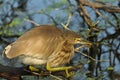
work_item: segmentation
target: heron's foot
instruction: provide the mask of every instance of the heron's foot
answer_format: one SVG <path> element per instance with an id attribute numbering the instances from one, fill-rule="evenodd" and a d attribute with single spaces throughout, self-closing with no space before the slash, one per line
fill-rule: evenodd
<path id="1" fill-rule="evenodd" d="M 32 71 L 38 71 L 40 70 L 32 66 L 29 66 L 29 69 Z"/>
<path id="2" fill-rule="evenodd" d="M 65 72 L 66 72 L 66 76 L 67 78 L 73 76 L 74 74 L 74 72 L 68 72 L 68 69 L 66 69 Z"/>
<path id="3" fill-rule="evenodd" d="M 53 67 L 55 68 L 49 67 L 51 66 L 47 63 L 46 69 L 51 72 L 54 71 L 60 71 L 64 70 L 66 74 L 66 77 L 70 77 L 75 73 L 71 72 L 69 74 L 68 70 L 72 68 L 72 66 L 66 67 Z"/>

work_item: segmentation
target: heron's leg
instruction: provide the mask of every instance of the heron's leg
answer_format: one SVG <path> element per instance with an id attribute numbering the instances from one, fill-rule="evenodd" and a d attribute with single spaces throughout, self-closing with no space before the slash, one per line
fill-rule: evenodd
<path id="1" fill-rule="evenodd" d="M 73 75 L 73 73 L 69 73 L 68 70 L 72 68 L 72 66 L 66 67 L 56 67 L 54 68 L 50 67 L 49 63 L 47 63 L 46 68 L 47 70 L 51 72 L 54 71 L 58 71 L 65 70 L 67 78 L 68 77 L 69 77 Z"/>
<path id="2" fill-rule="evenodd" d="M 40 70 L 32 66 L 29 66 L 29 69 L 32 71 L 38 71 Z"/>

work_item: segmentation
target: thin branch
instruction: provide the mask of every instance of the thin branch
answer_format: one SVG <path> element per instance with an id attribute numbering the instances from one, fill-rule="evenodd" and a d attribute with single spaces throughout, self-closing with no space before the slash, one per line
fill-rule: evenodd
<path id="1" fill-rule="evenodd" d="M 120 28 L 116 30 L 114 34 L 108 35 L 106 36 L 108 37 L 102 38 L 99 42 L 99 43 L 105 40 L 117 38 L 119 35 L 120 37 Z"/>
<path id="2" fill-rule="evenodd" d="M 68 26 L 69 26 L 73 13 L 72 12 L 72 5 L 70 1 L 71 0 L 67 0 L 69 4 L 69 12 L 68 19 L 66 24 L 61 23 L 61 24 L 64 28 L 69 30 Z"/>
<path id="3" fill-rule="evenodd" d="M 12 38 L 19 37 L 21 35 L 19 34 L 7 35 L 8 34 L 4 35 L 0 35 L 1 38 Z"/>
<path id="4" fill-rule="evenodd" d="M 107 22 L 114 27 L 117 27 L 113 24 L 105 17 L 97 10 L 95 10 L 98 15 L 100 16 Z"/>
<path id="5" fill-rule="evenodd" d="M 32 23 L 36 26 L 40 26 L 41 25 L 29 19 L 23 19 L 26 21 Z"/>
<path id="6" fill-rule="evenodd" d="M 52 15 L 46 13 L 45 11 L 44 14 L 50 18 L 53 22 L 55 25 L 59 25 L 59 23 L 52 17 L 54 16 L 50 16 Z"/>
<path id="7" fill-rule="evenodd" d="M 111 14 L 114 16 L 114 17 L 116 21 L 117 27 L 118 28 L 120 28 L 120 21 L 116 14 L 114 13 Z"/>
<path id="8" fill-rule="evenodd" d="M 116 6 L 111 5 L 113 4 L 106 3 L 96 2 L 92 2 L 84 0 L 81 1 L 82 5 L 92 7 L 90 8 L 100 9 L 106 11 L 110 13 L 120 13 L 120 7 Z"/>
<path id="9" fill-rule="evenodd" d="M 88 26 L 91 32 L 91 29 L 93 29 L 93 24 L 91 20 L 91 18 L 88 12 L 82 4 L 81 3 L 85 0 L 76 0 L 78 6 L 78 10 L 77 10 L 82 18 L 83 18 L 84 21 Z"/>
<path id="10" fill-rule="evenodd" d="M 96 62 L 109 62 L 109 60 L 97 60 L 93 58 L 90 56 L 89 56 L 86 54 L 80 51 L 76 50 L 74 51 L 77 52 L 81 54 L 86 57 L 87 57 Z"/>
<path id="11" fill-rule="evenodd" d="M 62 80 L 62 79 L 58 77 L 51 74 L 50 75 L 50 76 L 58 80 Z"/>
<path id="12" fill-rule="evenodd" d="M 120 63 L 120 53 L 119 55 L 118 50 L 120 47 L 120 42 L 114 51 L 113 49 L 114 54 L 112 55 L 116 55 L 115 56 L 118 60 Z"/>

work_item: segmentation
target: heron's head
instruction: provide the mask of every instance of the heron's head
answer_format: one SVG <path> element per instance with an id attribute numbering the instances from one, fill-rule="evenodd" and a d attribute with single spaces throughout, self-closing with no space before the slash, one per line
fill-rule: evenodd
<path id="1" fill-rule="evenodd" d="M 78 44 L 90 46 L 92 45 L 92 43 L 88 41 L 81 37 L 79 36 L 81 35 L 79 35 L 75 32 L 68 30 L 65 32 L 66 36 L 65 36 L 68 41 L 73 44 Z"/>

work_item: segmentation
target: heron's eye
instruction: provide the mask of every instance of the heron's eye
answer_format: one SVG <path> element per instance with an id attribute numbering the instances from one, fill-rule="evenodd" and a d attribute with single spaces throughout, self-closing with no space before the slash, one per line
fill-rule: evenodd
<path id="1" fill-rule="evenodd" d="M 76 37 L 75 39 L 74 37 L 74 41 L 77 41 Z"/>

